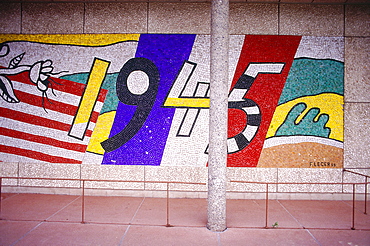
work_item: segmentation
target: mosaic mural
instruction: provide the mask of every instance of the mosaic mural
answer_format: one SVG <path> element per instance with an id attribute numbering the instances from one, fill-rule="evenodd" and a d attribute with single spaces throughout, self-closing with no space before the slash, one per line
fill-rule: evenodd
<path id="1" fill-rule="evenodd" d="M 0 117 L 0 161 L 6 162 L 87 163 L 97 163 L 115 165 L 192 166 L 207 166 L 208 147 L 210 35 L 172 34 L 95 34 L 91 35 L 0 35 Z M 344 39 L 340 37 L 326 37 L 247 35 L 231 35 L 230 40 L 229 63 L 229 76 L 228 167 L 276 167 L 343 168 L 343 101 Z"/>

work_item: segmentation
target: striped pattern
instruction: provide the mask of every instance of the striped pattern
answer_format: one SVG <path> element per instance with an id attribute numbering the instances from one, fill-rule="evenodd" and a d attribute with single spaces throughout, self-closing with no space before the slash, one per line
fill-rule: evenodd
<path id="1" fill-rule="evenodd" d="M 7 77 L 12 81 L 15 93 L 20 100 L 20 103 L 8 103 L 0 99 L 0 161 L 5 161 L 9 162 L 15 160 L 23 162 L 75 163 L 81 163 L 93 130 L 103 104 L 107 91 L 102 89 L 99 95 L 87 130 L 83 141 L 67 136 L 78 108 L 85 86 L 82 84 L 56 78 L 51 79 L 57 83 L 51 82 L 47 93 L 48 100 L 28 78 L 28 71 L 21 74 Z M 53 87 L 54 95 L 51 88 Z"/>
<path id="2" fill-rule="evenodd" d="M 243 111 L 247 116 L 247 123 L 243 131 L 235 136 L 227 139 L 228 152 L 229 154 L 238 152 L 242 150 L 247 146 L 248 146 L 257 133 L 261 123 L 261 112 L 259 107 L 254 101 L 250 99 L 244 98 L 249 90 L 253 84 L 258 74 L 263 73 L 281 73 L 285 65 L 284 63 L 250 63 L 235 85 L 232 91 L 230 92 L 228 100 L 229 101 L 228 106 L 230 108 L 239 109 Z"/>

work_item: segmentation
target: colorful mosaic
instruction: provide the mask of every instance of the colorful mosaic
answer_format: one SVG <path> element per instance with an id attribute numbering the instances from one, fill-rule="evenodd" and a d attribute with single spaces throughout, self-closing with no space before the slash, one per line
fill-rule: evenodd
<path id="1" fill-rule="evenodd" d="M 94 34 L 90 35 L 0 35 L 0 114 L 1 118 L 0 135 L 0 160 L 6 162 L 97 163 L 115 165 L 191 166 L 207 166 L 208 148 L 210 35 L 183 34 Z M 344 39 L 340 37 L 322 37 L 255 35 L 232 35 L 230 39 L 229 72 L 228 167 L 278 167 L 343 168 L 343 101 Z"/>

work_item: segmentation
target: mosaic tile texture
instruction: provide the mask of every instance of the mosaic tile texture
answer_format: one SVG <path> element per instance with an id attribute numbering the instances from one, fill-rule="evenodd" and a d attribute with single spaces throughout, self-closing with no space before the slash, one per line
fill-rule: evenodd
<path id="1" fill-rule="evenodd" d="M 20 162 L 92 164 L 115 165 L 183 166 L 206 167 L 208 159 L 208 124 L 210 85 L 209 59 L 210 39 L 208 35 L 183 34 L 96 34 L 92 35 L 2 35 L 0 76 L 3 89 L 1 104 L 4 130 L 0 134 L 3 141 L 1 152 L 3 161 L 14 161 L 14 154 Z M 229 72 L 228 120 L 227 159 L 228 167 L 280 167 L 339 168 L 343 166 L 343 115 L 344 39 L 339 37 L 284 36 L 266 35 L 236 35 L 231 37 Z"/>

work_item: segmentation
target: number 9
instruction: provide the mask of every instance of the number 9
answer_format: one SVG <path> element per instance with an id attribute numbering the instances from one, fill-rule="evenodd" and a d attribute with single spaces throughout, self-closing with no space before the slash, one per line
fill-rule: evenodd
<path id="1" fill-rule="evenodd" d="M 126 62 L 120 71 L 116 83 L 116 91 L 119 101 L 125 104 L 137 106 L 134 115 L 125 128 L 115 135 L 102 142 L 101 145 L 107 153 L 119 148 L 131 139 L 141 129 L 153 107 L 157 95 L 160 77 L 159 72 L 155 64 L 147 58 L 133 58 Z M 129 84 L 130 79 L 129 77 L 136 71 L 140 71 L 146 74 L 148 79 L 148 84 L 147 88 L 137 88 L 138 91 Z M 135 81 L 133 81 L 136 87 Z"/>

